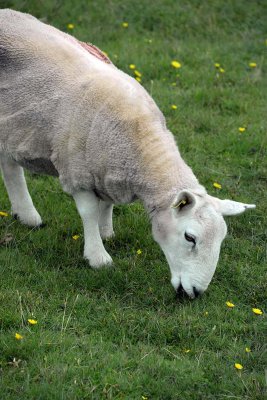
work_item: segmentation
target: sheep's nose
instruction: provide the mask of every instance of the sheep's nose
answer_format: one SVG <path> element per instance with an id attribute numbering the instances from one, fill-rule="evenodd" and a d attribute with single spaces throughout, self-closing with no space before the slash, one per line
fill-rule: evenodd
<path id="1" fill-rule="evenodd" d="M 193 287 L 193 292 L 195 296 L 196 299 L 201 293 L 198 289 L 195 288 L 197 287 Z"/>
<path id="2" fill-rule="evenodd" d="M 177 289 L 176 293 L 176 297 L 180 299 L 184 298 L 188 296 L 191 298 L 197 298 L 201 293 L 202 292 L 195 287 L 192 288 L 192 294 L 186 292 L 186 291 L 183 287 L 181 283 Z"/>
<path id="3" fill-rule="evenodd" d="M 185 297 L 187 294 L 182 285 L 183 284 L 180 284 L 176 291 L 176 297 L 180 299 L 185 298 Z"/>

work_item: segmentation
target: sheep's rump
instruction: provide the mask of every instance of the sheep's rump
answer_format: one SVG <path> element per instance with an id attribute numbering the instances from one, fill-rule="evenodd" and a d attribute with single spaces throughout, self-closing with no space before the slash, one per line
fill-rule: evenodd
<path id="1" fill-rule="evenodd" d="M 77 89 L 77 77 L 81 72 L 71 58 L 72 51 L 75 57 L 76 46 L 79 53 L 77 58 L 83 58 L 85 50 L 102 61 L 111 64 L 110 60 L 95 46 L 80 42 L 68 35 L 42 23 L 32 16 L 8 10 L 0 10 L 0 151 L 7 153 L 23 166 L 37 173 L 45 173 L 53 175 L 58 175 L 56 168 L 51 161 L 53 142 L 58 135 L 69 127 L 70 117 L 73 113 L 72 102 Z M 73 83 L 74 79 L 76 84 L 75 89 Z"/>

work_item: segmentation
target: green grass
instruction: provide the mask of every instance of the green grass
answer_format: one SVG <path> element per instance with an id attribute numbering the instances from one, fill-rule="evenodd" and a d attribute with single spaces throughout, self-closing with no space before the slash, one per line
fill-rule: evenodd
<path id="1" fill-rule="evenodd" d="M 0 247 L 1 282 L 0 289 L 0 398 L 4 400 L 19 399 L 160 399 L 164 400 L 211 399 L 263 399 L 266 392 L 266 314 L 257 317 L 252 311 L 252 306 L 266 311 L 267 134 L 266 123 L 266 4 L 262 1 L 236 0 L 176 1 L 172 0 L 135 2 L 131 1 L 59 1 L 1 0 L 1 7 L 7 6 L 30 13 L 65 31 L 68 23 L 76 25 L 72 33 L 80 39 L 92 42 L 105 51 L 119 68 L 131 74 L 129 64 L 134 62 L 142 73 L 142 83 L 152 95 L 166 116 L 168 125 L 176 137 L 182 154 L 210 194 L 257 204 L 257 209 L 228 220 L 228 236 L 223 245 L 219 265 L 208 291 L 196 301 L 176 301 L 170 282 L 170 273 L 162 252 L 151 237 L 149 222 L 140 203 L 116 207 L 114 221 L 116 237 L 105 245 L 114 259 L 115 269 L 95 271 L 90 269 L 82 258 L 83 247 L 82 226 L 72 199 L 62 192 L 58 181 L 51 178 L 27 175 L 30 191 L 36 206 L 47 225 L 42 230 L 30 230 L 9 217 L 0 219 L 0 239 L 11 233 L 14 239 L 8 244 Z M 2 182 L 0 182 L 1 211 L 9 211 L 10 205 Z M 170 62 L 176 58 L 183 65 L 180 70 L 171 69 Z M 219 73 L 214 66 L 215 61 L 220 63 L 226 73 Z M 27 318 L 37 318 L 36 326 L 28 326 Z M 220 192 L 212 187 L 214 180 L 222 184 Z M 236 361 L 244 366 L 242 372 L 234 369 Z M 224 304 L 228 299 L 236 306 L 231 310 Z M 19 341 L 14 338 L 16 331 L 24 337 Z M 248 62 L 257 62 L 257 68 L 249 68 Z M 127 30 L 121 27 L 123 21 L 130 22 Z M 82 235 L 76 242 L 71 237 L 76 233 Z M 238 131 L 239 126 L 247 126 L 244 134 Z M 177 104 L 177 110 L 171 110 L 171 104 Z M 246 354 L 245 347 L 251 348 L 251 352 Z M 142 255 L 135 253 L 140 247 Z"/>

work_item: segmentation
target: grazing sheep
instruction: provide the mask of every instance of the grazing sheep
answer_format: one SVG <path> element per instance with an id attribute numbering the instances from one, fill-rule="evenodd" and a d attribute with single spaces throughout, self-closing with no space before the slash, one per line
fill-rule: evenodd
<path id="1" fill-rule="evenodd" d="M 192 299 L 206 289 L 214 273 L 218 259 L 221 243 L 228 231 L 222 215 L 235 215 L 255 206 L 227 200 L 222 200 L 209 196 L 181 157 L 173 136 L 167 129 L 164 117 L 153 100 L 137 81 L 115 67 L 106 56 L 94 46 L 85 44 L 29 15 L 6 9 L 0 11 L 0 162 L 6 187 L 12 206 L 12 211 L 23 223 L 33 227 L 42 224 L 41 217 L 35 208 L 27 189 L 22 166 L 34 172 L 58 176 L 64 190 L 73 196 L 83 222 L 85 239 L 84 256 L 94 268 L 111 264 L 112 260 L 101 241 L 114 235 L 112 224 L 112 204 L 129 203 L 137 199 L 142 201 L 151 219 L 153 236 L 162 248 L 170 267 L 172 284 L 177 291 L 182 287 Z"/>

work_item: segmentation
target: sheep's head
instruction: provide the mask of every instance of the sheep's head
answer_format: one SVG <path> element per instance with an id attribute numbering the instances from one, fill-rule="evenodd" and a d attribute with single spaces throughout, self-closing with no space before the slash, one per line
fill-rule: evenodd
<path id="1" fill-rule="evenodd" d="M 207 288 L 214 274 L 219 256 L 221 244 L 227 233 L 227 228 L 223 216 L 236 215 L 245 211 L 246 209 L 255 208 L 255 205 L 245 204 L 228 200 L 220 200 L 214 197 L 204 194 L 199 195 L 187 190 L 183 190 L 178 195 L 176 200 L 172 206 L 168 209 L 157 211 L 152 218 L 152 227 L 154 239 L 158 242 L 164 253 L 170 266 L 171 274 L 171 281 L 173 286 L 178 292 L 182 290 L 186 292 L 191 298 L 195 298 L 199 294 L 203 293 Z"/>

